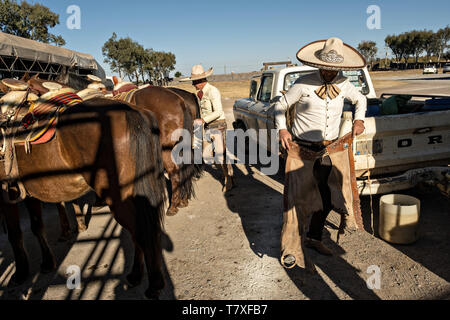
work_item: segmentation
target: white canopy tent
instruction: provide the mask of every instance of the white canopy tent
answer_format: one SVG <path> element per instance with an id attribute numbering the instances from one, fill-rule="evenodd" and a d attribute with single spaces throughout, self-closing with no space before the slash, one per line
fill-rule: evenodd
<path id="1" fill-rule="evenodd" d="M 105 80 L 105 72 L 103 69 L 91 55 L 78 52 L 28 39 L 0 32 L 0 71 L 15 74 L 19 74 L 27 72 L 30 74 L 40 73 L 49 77 L 56 76 L 61 72 L 63 67 L 69 68 L 69 72 L 80 75 L 93 74 Z"/>

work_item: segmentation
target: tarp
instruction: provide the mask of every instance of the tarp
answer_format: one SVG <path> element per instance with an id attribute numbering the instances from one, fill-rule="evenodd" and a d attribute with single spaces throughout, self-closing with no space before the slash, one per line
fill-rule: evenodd
<path id="1" fill-rule="evenodd" d="M 84 69 L 97 70 L 96 74 L 104 75 L 102 78 L 106 77 L 103 68 L 99 65 L 92 55 L 82 53 L 32 40 L 0 32 L 0 55 L 5 56 L 16 56 L 20 58 L 35 61 L 58 64 L 69 67 L 78 67 Z"/>

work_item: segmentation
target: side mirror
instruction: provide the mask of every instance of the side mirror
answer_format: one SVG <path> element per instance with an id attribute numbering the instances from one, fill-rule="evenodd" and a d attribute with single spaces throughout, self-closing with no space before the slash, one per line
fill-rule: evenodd
<path id="1" fill-rule="evenodd" d="M 257 81 L 253 80 L 252 79 L 250 86 L 250 98 L 256 101 L 257 91 L 258 87 L 257 85 Z"/>

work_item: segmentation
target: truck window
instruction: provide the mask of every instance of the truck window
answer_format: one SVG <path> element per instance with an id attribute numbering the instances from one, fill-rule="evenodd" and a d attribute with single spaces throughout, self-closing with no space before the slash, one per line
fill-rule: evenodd
<path id="1" fill-rule="evenodd" d="M 305 71 L 303 72 L 294 72 L 286 74 L 284 82 L 283 90 L 288 91 L 297 80 L 300 76 L 305 76 L 303 75 L 309 74 L 315 72 L 315 71 Z"/>
<path id="2" fill-rule="evenodd" d="M 273 75 L 269 74 L 267 74 L 262 77 L 260 89 L 258 97 L 258 100 L 262 102 L 269 102 L 271 98 L 272 87 L 273 83 Z"/>
<path id="3" fill-rule="evenodd" d="M 348 78 L 351 83 L 360 90 L 362 94 L 366 95 L 368 94 L 370 89 L 369 89 L 365 75 L 362 69 L 358 69 L 360 70 L 348 70 L 342 71 L 344 76 Z"/>

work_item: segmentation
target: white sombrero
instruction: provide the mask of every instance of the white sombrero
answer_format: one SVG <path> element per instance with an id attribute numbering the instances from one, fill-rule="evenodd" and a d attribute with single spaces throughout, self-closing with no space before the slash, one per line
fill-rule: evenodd
<path id="1" fill-rule="evenodd" d="M 102 80 L 98 77 L 94 75 L 88 74 L 90 75 L 87 75 L 88 80 L 90 80 L 92 82 L 102 82 Z"/>
<path id="2" fill-rule="evenodd" d="M 196 65 L 192 67 L 192 69 L 191 76 L 187 78 L 182 79 L 179 81 L 193 81 L 206 78 L 213 74 L 213 68 L 208 69 L 206 73 L 201 65 Z"/>
<path id="3" fill-rule="evenodd" d="M 297 59 L 304 64 L 321 69 L 332 70 L 351 70 L 364 68 L 367 64 L 365 58 L 354 48 L 346 44 L 339 38 L 331 38 L 327 40 L 321 40 L 310 43 L 299 50 L 297 54 Z"/>
<path id="4" fill-rule="evenodd" d="M 9 79 L 4 79 L 2 80 L 2 84 L 14 91 L 23 91 L 27 90 L 29 86 L 27 83 L 20 80 L 19 80 L 8 78 Z"/>
<path id="5" fill-rule="evenodd" d="M 57 91 L 62 89 L 62 85 L 54 82 L 46 82 L 42 83 L 42 86 L 50 91 Z"/>

